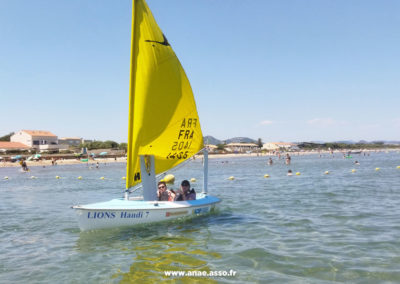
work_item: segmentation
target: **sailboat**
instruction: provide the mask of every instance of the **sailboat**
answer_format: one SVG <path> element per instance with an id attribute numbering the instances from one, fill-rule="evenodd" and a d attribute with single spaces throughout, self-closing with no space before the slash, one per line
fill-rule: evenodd
<path id="1" fill-rule="evenodd" d="M 158 26 L 145 0 L 133 0 L 132 19 L 131 59 L 129 102 L 129 114 L 126 189 L 123 197 L 104 202 L 73 206 L 77 214 L 79 226 L 82 231 L 95 229 L 131 226 L 138 224 L 158 222 L 189 216 L 193 217 L 211 212 L 221 200 L 208 194 L 208 153 L 203 144 L 203 138 L 193 93 L 190 84 L 182 67 L 169 42 Z M 161 174 L 174 168 L 203 150 L 204 172 L 203 192 L 198 192 L 196 200 L 178 201 L 157 201 L 157 180 Z M 143 197 L 130 197 L 131 189 L 142 185 Z"/>

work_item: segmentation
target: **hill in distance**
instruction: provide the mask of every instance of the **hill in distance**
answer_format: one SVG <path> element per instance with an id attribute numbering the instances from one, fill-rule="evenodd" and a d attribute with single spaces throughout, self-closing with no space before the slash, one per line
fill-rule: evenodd
<path id="1" fill-rule="evenodd" d="M 212 136 L 204 136 L 203 139 L 204 143 L 207 144 L 215 145 L 222 144 L 222 141 Z"/>
<path id="2" fill-rule="evenodd" d="M 228 144 L 231 143 L 257 143 L 257 141 L 253 139 L 246 137 L 233 137 L 235 138 L 231 138 L 224 141 Z"/>
<path id="3" fill-rule="evenodd" d="M 203 138 L 205 144 L 210 144 L 214 145 L 226 143 L 226 144 L 233 143 L 257 143 L 257 141 L 253 139 L 246 137 L 236 137 L 225 140 L 220 140 L 212 136 L 206 136 Z"/>

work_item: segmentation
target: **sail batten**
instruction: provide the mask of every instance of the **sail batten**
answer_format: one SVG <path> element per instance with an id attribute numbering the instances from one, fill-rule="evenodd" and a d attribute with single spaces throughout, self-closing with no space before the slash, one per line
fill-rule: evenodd
<path id="1" fill-rule="evenodd" d="M 155 170 L 156 174 L 169 170 L 196 154 L 203 146 L 203 138 L 193 93 L 189 82 L 184 71 L 169 42 L 158 26 L 152 14 L 144 0 L 133 0 L 131 65 L 129 117 L 128 152 L 126 188 L 132 187 L 142 181 L 139 162 L 139 155 L 153 155 L 155 159 Z"/>

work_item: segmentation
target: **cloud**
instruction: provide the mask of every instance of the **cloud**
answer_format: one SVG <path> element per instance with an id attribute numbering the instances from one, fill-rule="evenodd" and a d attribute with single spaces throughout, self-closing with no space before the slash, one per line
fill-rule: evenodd
<path id="1" fill-rule="evenodd" d="M 397 118 L 392 121 L 395 127 L 400 127 L 400 118 Z"/>
<path id="2" fill-rule="evenodd" d="M 330 126 L 341 125 L 346 124 L 345 122 L 341 121 L 337 121 L 331 118 L 313 118 L 315 119 L 308 120 L 307 123 L 308 124 L 312 125 L 325 127 Z"/>
<path id="3" fill-rule="evenodd" d="M 269 125 L 273 124 L 273 122 L 268 120 L 263 120 L 265 121 L 261 121 L 260 124 L 261 125 Z"/>
<path id="4" fill-rule="evenodd" d="M 381 125 L 377 123 L 373 123 L 369 124 L 366 124 L 361 126 L 361 128 L 365 130 L 366 129 L 376 129 L 381 128 Z"/>

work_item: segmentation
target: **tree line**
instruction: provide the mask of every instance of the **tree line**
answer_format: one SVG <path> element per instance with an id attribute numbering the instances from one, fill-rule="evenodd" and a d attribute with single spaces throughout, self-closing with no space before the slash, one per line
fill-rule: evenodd
<path id="1" fill-rule="evenodd" d="M 13 132 L 12 132 L 8 134 L 1 137 L 0 136 L 0 141 L 5 141 L 9 142 L 10 141 L 10 137 L 15 133 Z"/>
<path id="2" fill-rule="evenodd" d="M 310 150 L 326 150 L 330 149 L 332 150 L 353 149 L 372 149 L 393 148 L 397 148 L 400 146 L 398 145 L 390 145 L 380 141 L 375 141 L 377 142 L 365 143 L 356 143 L 352 144 L 346 143 L 317 143 L 305 142 L 298 144 L 299 149 Z"/>
<path id="3" fill-rule="evenodd" d="M 369 143 L 356 143 L 352 144 L 332 142 L 333 143 L 321 143 L 303 142 L 298 144 L 298 148 L 306 150 L 319 150 L 317 149 L 325 150 L 332 149 L 330 150 L 353 149 L 369 149 L 392 148 L 398 148 L 400 145 L 388 145 L 381 141 L 376 141 Z M 114 141 L 110 140 L 104 141 L 96 141 L 83 143 L 78 146 L 81 148 L 87 148 L 88 150 L 99 149 L 112 149 L 127 150 L 127 143 L 118 143 Z M 13 132 L 0 137 L 0 141 L 10 141 L 10 137 L 15 133 Z M 264 145 L 260 137 L 256 143 L 260 149 Z M 226 145 L 224 144 L 218 144 L 217 147 L 218 150 L 224 150 Z"/>
<path id="4" fill-rule="evenodd" d="M 114 141 L 110 140 L 106 140 L 108 141 L 96 141 L 83 143 L 78 146 L 81 148 L 87 148 L 88 150 L 99 149 L 112 149 L 127 150 L 127 143 L 118 143 Z"/>

